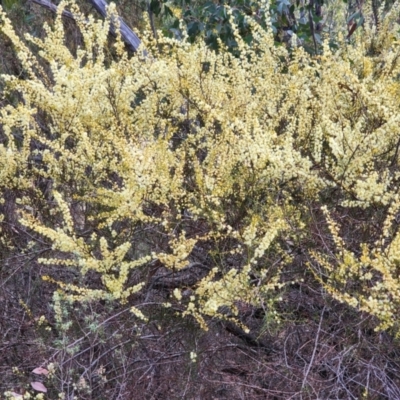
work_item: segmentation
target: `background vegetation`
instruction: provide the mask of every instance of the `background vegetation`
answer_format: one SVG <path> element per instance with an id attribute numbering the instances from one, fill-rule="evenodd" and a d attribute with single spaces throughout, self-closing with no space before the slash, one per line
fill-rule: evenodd
<path id="1" fill-rule="evenodd" d="M 0 257 L 0 389 L 4 398 L 144 399 L 400 399 L 398 321 L 400 304 L 399 163 L 400 48 L 397 3 L 244 2 L 218 3 L 188 2 L 117 3 L 116 9 L 139 34 L 145 50 L 134 53 L 108 34 L 110 19 L 103 21 L 86 2 L 61 4 L 57 17 L 37 4 L 9 0 L 2 3 L 0 49 L 1 59 L 0 152 L 1 230 Z M 73 13 L 75 19 L 62 19 L 60 12 L 64 6 Z"/>

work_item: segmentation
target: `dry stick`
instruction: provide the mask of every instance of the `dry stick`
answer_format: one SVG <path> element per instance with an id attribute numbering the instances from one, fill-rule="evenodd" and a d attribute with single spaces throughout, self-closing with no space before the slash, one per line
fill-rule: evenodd
<path id="1" fill-rule="evenodd" d="M 120 16 L 119 18 L 120 30 L 121 35 L 125 43 L 129 45 L 134 51 L 137 51 L 141 43 L 140 39 L 138 37 L 129 27 Z M 109 5 L 103 0 L 88 0 L 105 19 L 107 15 L 106 7 Z M 112 23 L 110 26 L 110 31 L 115 37 L 116 35 L 115 27 Z"/>
<path id="2" fill-rule="evenodd" d="M 136 52 L 141 44 L 141 41 L 138 37 L 129 27 L 123 20 L 120 16 L 119 18 L 120 32 L 122 38 L 125 43 L 132 51 Z M 104 0 L 88 0 L 101 15 L 105 18 L 107 15 L 107 11 L 106 9 L 108 5 Z M 57 6 L 53 4 L 50 0 L 30 0 L 37 4 L 47 8 L 53 12 L 57 14 Z M 75 20 L 75 16 L 70 12 L 63 9 L 62 16 Z M 110 27 L 110 32 L 113 36 L 117 36 L 115 24 L 111 22 Z"/>
<path id="3" fill-rule="evenodd" d="M 312 356 L 307 369 L 302 383 L 301 391 L 302 393 L 304 389 L 307 382 L 307 379 L 311 369 L 316 353 L 317 348 L 323 320 L 324 313 L 326 308 L 326 306 L 324 306 L 323 310 L 322 310 L 317 333 L 315 340 L 315 343 L 313 351 Z"/>

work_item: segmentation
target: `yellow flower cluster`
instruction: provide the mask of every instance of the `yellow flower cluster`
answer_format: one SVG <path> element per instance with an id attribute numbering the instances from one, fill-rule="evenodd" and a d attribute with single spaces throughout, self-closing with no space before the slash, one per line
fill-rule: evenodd
<path id="1" fill-rule="evenodd" d="M 345 248 L 345 244 L 339 236 L 339 230 L 325 209 L 331 233 L 337 249 L 335 263 L 326 256 L 314 252 L 313 257 L 324 269 L 328 279 L 324 279 L 317 275 L 328 291 L 338 300 L 377 317 L 381 321 L 377 329 L 394 328 L 398 335 L 400 334 L 400 327 L 397 316 L 400 310 L 400 281 L 399 277 L 400 255 L 400 233 L 392 234 L 392 228 L 396 215 L 400 210 L 400 203 L 398 195 L 390 209 L 384 225 L 383 233 L 381 237 L 372 249 L 365 243 L 361 245 L 361 254 L 357 256 Z M 356 284 L 356 289 L 351 287 Z"/>

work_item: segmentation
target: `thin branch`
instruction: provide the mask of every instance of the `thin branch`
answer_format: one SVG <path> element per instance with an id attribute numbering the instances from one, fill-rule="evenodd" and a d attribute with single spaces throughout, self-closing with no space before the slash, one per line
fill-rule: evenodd
<path id="1" fill-rule="evenodd" d="M 245 332 L 245 331 L 233 323 L 227 320 L 224 325 L 226 331 L 232 334 L 240 339 L 248 346 L 258 348 L 265 351 L 267 355 L 271 355 L 275 350 L 273 345 L 269 345 L 261 341 L 254 336 Z"/>
<path id="2" fill-rule="evenodd" d="M 319 338 L 321 331 L 322 323 L 326 306 L 324 306 L 323 310 L 322 310 L 317 332 L 315 340 L 315 343 L 311 358 L 305 374 L 304 377 L 301 389 L 302 393 L 305 388 L 310 371 L 314 361 L 318 345 Z"/>

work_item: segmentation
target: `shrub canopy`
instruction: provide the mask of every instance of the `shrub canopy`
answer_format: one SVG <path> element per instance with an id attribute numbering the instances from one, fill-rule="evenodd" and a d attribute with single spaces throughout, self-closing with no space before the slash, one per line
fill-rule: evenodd
<path id="1" fill-rule="evenodd" d="M 253 42 L 247 45 L 231 25 L 238 45 L 235 55 L 226 50 L 221 42 L 219 52 L 211 51 L 201 40 L 191 43 L 186 39 L 144 38 L 146 54 L 129 57 L 118 39 L 112 58 L 106 50 L 109 19 L 105 22 L 76 18 L 82 35 L 81 45 L 74 53 L 66 45 L 61 17 L 62 3 L 53 27 L 46 27 L 47 36 L 43 41 L 27 35 L 30 48 L 16 36 L 5 14 L 1 13 L 2 32 L 11 39 L 22 68 L 20 76 L 1 74 L 5 106 L 1 108 L 0 187 L 4 200 L 11 190 L 18 194 L 15 206 L 21 222 L 33 234 L 22 250 L 39 248 L 43 240 L 52 245 L 40 262 L 55 269 L 43 278 L 57 283 L 64 299 L 78 302 L 111 299 L 129 303 L 138 319 L 146 319 L 147 295 L 156 286 L 159 272 L 149 278 L 140 272 L 153 265 L 178 277 L 164 306 L 172 306 L 184 316 L 194 316 L 205 330 L 210 317 L 235 319 L 239 302 L 272 307 L 286 281 L 279 274 L 293 261 L 293 247 L 306 247 L 311 257 L 308 267 L 334 297 L 379 318 L 381 328 L 397 328 L 396 316 L 400 308 L 400 234 L 394 229 L 400 206 L 399 191 L 400 45 L 395 4 L 378 31 L 366 21 L 363 33 L 355 32 L 351 42 L 339 38 L 340 48 L 333 52 L 326 43 L 320 56 L 310 56 L 292 40 L 292 48 L 275 47 L 272 32 L 263 30 L 251 19 Z M 374 238 L 362 237 L 349 245 L 337 219 L 351 209 L 364 210 L 375 225 Z M 324 248 L 312 245 L 310 209 L 323 208 L 332 239 Z M 73 272 L 78 279 L 61 279 L 60 268 Z M 194 264 L 200 264 L 195 277 L 188 277 Z M 10 245 L 4 230 L 3 247 Z M 81 15 L 73 4 L 68 3 L 76 15 Z"/>

